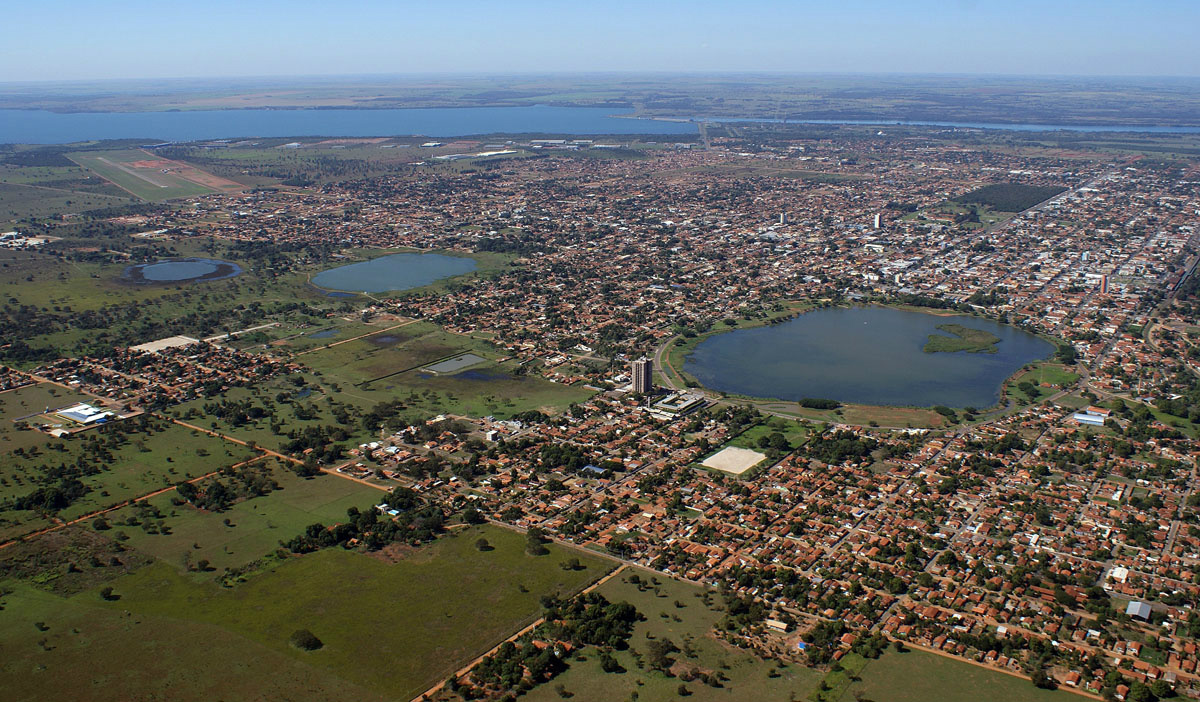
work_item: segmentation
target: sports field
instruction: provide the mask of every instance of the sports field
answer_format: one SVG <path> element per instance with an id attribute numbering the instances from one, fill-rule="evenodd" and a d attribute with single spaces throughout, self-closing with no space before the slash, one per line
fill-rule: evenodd
<path id="1" fill-rule="evenodd" d="M 613 565 L 608 561 L 551 545 L 548 556 L 527 556 L 524 535 L 493 527 L 479 527 L 448 535 L 395 563 L 335 548 L 292 559 L 231 589 L 195 580 L 162 562 L 110 582 L 118 599 L 104 601 L 96 587 L 69 598 L 52 596 L 17 582 L 18 591 L 5 597 L 6 610 L 19 614 L 0 618 L 0 640 L 5 641 L 5 659 L 0 665 L 0 688 L 13 700 L 97 699 L 102 700 L 148 699 L 195 700 L 232 699 L 410 699 L 539 615 L 541 595 L 572 592 L 602 576 Z M 287 638 L 300 627 L 310 630 L 325 644 L 321 649 L 305 653 L 290 646 Z M 587 567 L 581 570 L 564 570 L 559 563 L 575 556 Z M 494 549 L 480 552 L 474 544 L 482 536 Z"/>
<path id="2" fill-rule="evenodd" d="M 240 184 L 205 172 L 192 165 L 166 159 L 141 149 L 124 149 L 120 150 L 71 153 L 67 156 L 76 163 L 90 170 L 136 197 L 153 202 L 220 192 L 229 192 L 243 189 Z"/>

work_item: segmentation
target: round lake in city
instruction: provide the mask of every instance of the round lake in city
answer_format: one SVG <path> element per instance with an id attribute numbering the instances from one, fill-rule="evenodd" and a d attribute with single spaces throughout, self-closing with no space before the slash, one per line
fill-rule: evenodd
<path id="1" fill-rule="evenodd" d="M 180 258 L 130 266 L 122 272 L 122 280 L 138 283 L 170 283 L 217 280 L 234 277 L 242 272 L 241 267 L 234 263 L 206 258 Z"/>
<path id="2" fill-rule="evenodd" d="M 899 406 L 989 407 L 999 403 L 1003 382 L 1028 362 L 1049 358 L 1055 351 L 1054 345 L 1023 330 L 983 318 L 958 315 L 939 315 L 882 307 L 816 309 L 784 323 L 717 334 L 702 341 L 686 359 L 683 369 L 707 388 L 747 396 L 797 401 L 808 397 L 857 404 Z M 949 335 L 938 326 L 951 324 L 987 332 L 998 338 L 993 352 L 925 352 L 930 335 Z"/>
<path id="3" fill-rule="evenodd" d="M 321 272 L 312 279 L 312 283 L 319 287 L 332 290 L 375 293 L 405 290 L 425 286 L 440 280 L 470 272 L 476 269 L 477 263 L 471 258 L 431 254 L 402 253 L 384 256 L 367 261 L 342 266 Z"/>

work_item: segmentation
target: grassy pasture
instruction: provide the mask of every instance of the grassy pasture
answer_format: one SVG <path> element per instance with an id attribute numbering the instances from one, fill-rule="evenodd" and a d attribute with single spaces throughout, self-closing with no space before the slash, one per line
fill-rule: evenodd
<path id="1" fill-rule="evenodd" d="M 1052 691 L 1035 688 L 1029 681 L 965 662 L 918 650 L 910 650 L 904 653 L 887 652 L 877 660 L 869 661 L 860 675 L 861 681 L 852 684 L 840 700 L 849 702 L 860 697 L 881 702 L 923 702 L 930 699 L 946 702 L 1068 702 L 1082 698 L 1064 690 Z"/>
<path id="2" fill-rule="evenodd" d="M 89 491 L 57 513 L 60 518 L 70 520 L 174 484 L 184 479 L 193 478 L 248 459 L 254 455 L 251 449 L 170 424 L 158 430 L 136 431 L 123 436 L 110 461 L 92 462 L 88 455 L 89 464 L 101 466 L 97 474 L 78 477 Z M 38 479 L 44 469 L 51 470 L 60 465 L 73 466 L 87 451 L 84 442 L 91 434 L 105 429 L 92 429 L 63 440 L 52 439 L 26 449 L 18 456 L 16 446 L 6 446 L 0 456 L 0 501 L 21 497 L 43 487 L 58 484 L 58 479 Z M 8 510 L 0 513 L 0 536 L 14 537 L 45 526 L 45 521 L 32 512 Z M 1 398 L 15 393 L 3 393 Z"/>
<path id="3" fill-rule="evenodd" d="M 0 640 L 4 640 L 6 655 L 0 665 L 0 687 L 11 702 L 38 702 L 68 699 L 120 702 L 136 699 L 168 699 L 178 702 L 207 702 L 220 699 L 309 700 L 316 702 L 337 702 L 348 699 L 381 702 L 385 697 L 352 684 L 331 673 L 215 625 L 168 616 L 146 615 L 128 616 L 118 608 L 101 608 L 95 594 L 77 600 L 58 597 L 20 584 L 0 600 L 5 608 L 0 619 Z M 34 625 L 41 622 L 44 632 Z"/>
<path id="4" fill-rule="evenodd" d="M 352 552 L 331 549 L 292 559 L 227 591 L 212 583 L 197 583 L 163 562 L 111 583 L 120 600 L 106 603 L 93 590 L 79 595 L 72 602 L 114 614 L 129 610 L 136 621 L 169 618 L 180 623 L 194 640 L 183 660 L 207 661 L 208 637 L 201 635 L 214 630 L 252 643 L 254 650 L 267 649 L 308 669 L 392 699 L 410 699 L 538 615 L 541 595 L 575 591 L 604 574 L 612 563 L 552 544 L 547 556 L 527 556 L 524 535 L 494 527 L 477 527 L 449 535 L 395 563 Z M 325 644 L 319 651 L 301 652 L 288 645 L 287 637 L 298 628 L 308 628 Z M 587 567 L 578 571 L 563 570 L 558 564 L 573 555 Z M 473 545 L 480 536 L 487 539 L 494 549 L 483 553 Z M 156 640 L 154 628 L 147 627 L 135 634 Z M 239 690 L 228 686 L 224 695 Z"/>
<path id="5" fill-rule="evenodd" d="M 348 507 L 367 509 L 383 494 L 378 490 L 356 482 L 325 474 L 309 479 L 301 478 L 286 468 L 277 467 L 272 471 L 274 479 L 282 488 L 264 496 L 239 502 L 222 513 L 207 512 L 189 504 L 173 505 L 174 492 L 149 499 L 150 504 L 162 512 L 169 533 L 150 534 L 137 527 L 121 526 L 120 522 L 136 513 L 131 507 L 105 515 L 114 532 L 120 530 L 129 537 L 124 544 L 186 571 L 186 564 L 207 560 L 212 570 L 236 569 L 269 554 L 279 547 L 279 542 L 293 537 L 315 522 L 331 523 L 345 520 Z M 197 577 L 211 578 L 212 574 L 197 573 Z"/>
<path id="6" fill-rule="evenodd" d="M 132 199 L 127 196 L 93 192 L 84 192 L 27 184 L 0 182 L 0 226 L 10 226 L 19 221 L 31 218 L 46 218 L 64 214 L 77 213 L 103 208 L 119 206 L 131 203 Z"/>

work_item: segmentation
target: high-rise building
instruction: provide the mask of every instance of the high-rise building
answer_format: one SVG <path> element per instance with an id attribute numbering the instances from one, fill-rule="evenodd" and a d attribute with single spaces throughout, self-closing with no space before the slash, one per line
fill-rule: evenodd
<path id="1" fill-rule="evenodd" d="M 1109 291 L 1109 279 L 1108 275 L 1102 275 L 1100 282 L 1100 294 L 1107 294 Z"/>
<path id="2" fill-rule="evenodd" d="M 874 229 L 879 229 L 881 221 L 881 216 L 878 212 L 874 216 Z"/>
<path id="3" fill-rule="evenodd" d="M 632 388 L 633 392 L 645 394 L 649 394 L 653 389 L 652 375 L 653 367 L 652 361 L 643 358 L 632 362 Z"/>
<path id="4" fill-rule="evenodd" d="M 782 212 L 779 217 L 779 225 L 787 225 L 789 222 L 789 217 L 787 212 Z"/>

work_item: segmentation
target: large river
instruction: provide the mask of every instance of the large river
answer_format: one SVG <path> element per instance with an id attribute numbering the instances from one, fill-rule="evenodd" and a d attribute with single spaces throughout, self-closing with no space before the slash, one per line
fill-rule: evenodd
<path id="1" fill-rule="evenodd" d="M 899 406 L 989 407 L 999 402 L 1002 383 L 1028 362 L 1048 358 L 1054 351 L 1053 344 L 1022 330 L 982 318 L 963 316 L 944 316 L 880 307 L 818 309 L 781 324 L 717 334 L 702 341 L 687 359 L 683 369 L 708 388 L 736 394 L 796 401 L 805 398 L 831 399 L 846 403 Z M 945 334 L 936 327 L 950 322 L 989 332 L 1000 338 L 996 353 L 926 353 L 923 349 L 930 334 Z"/>
<path id="2" fill-rule="evenodd" d="M 695 134 L 698 126 L 688 123 L 621 118 L 613 108 L 529 107 L 504 107 L 403 109 L 328 109 L 274 110 L 266 109 L 105 113 L 58 113 L 30 110 L 0 110 L 0 143 L 52 144 L 104 139 L 143 139 L 149 141 L 189 141 L 243 137 L 294 137 L 317 136 L 357 137 L 422 135 L 440 137 L 503 133 L 580 134 Z"/>

